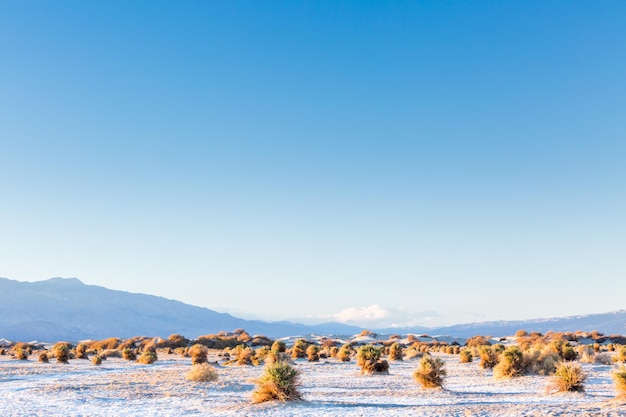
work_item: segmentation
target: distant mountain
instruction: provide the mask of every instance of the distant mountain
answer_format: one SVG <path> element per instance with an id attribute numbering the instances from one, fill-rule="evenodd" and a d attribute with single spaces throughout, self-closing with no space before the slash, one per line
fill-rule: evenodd
<path id="1" fill-rule="evenodd" d="M 36 340 L 47 341 L 93 339 L 112 337 L 126 338 L 141 335 L 166 337 L 176 332 L 192 339 L 202 335 L 241 328 L 252 334 L 263 334 L 272 338 L 289 336 L 326 335 L 353 335 L 360 332 L 363 328 L 337 323 L 327 323 L 316 325 L 304 325 L 287 321 L 273 322 L 241 319 L 228 314 L 156 296 L 112 290 L 100 286 L 86 285 L 76 278 L 55 278 L 37 282 L 21 282 L 0 277 L 0 338 L 27 341 Z M 435 328 L 418 327 L 404 328 L 370 329 L 379 334 L 413 334 L 445 335 L 462 338 L 480 334 L 498 337 L 512 335 L 518 330 L 537 331 L 544 333 L 550 331 L 588 331 L 597 330 L 606 334 L 626 334 L 626 309 L 617 312 L 557 318 L 516 321 L 496 321 L 464 324 Z"/>
<path id="2" fill-rule="evenodd" d="M 25 341 L 36 340 L 54 341 L 63 340 L 100 339 L 114 336 L 124 338 L 141 335 L 167 337 L 174 332 L 192 338 L 207 334 L 243 328 L 251 334 L 262 334 L 271 337 L 317 333 L 350 334 L 359 333 L 360 328 L 333 323 L 310 326 L 287 322 L 270 323 L 262 321 L 241 319 L 228 314 L 156 296 L 112 290 L 100 286 L 86 285 L 76 278 L 55 278 L 37 282 L 21 282 L 0 277 L 0 336 L 8 339 Z"/>
<path id="3" fill-rule="evenodd" d="M 574 332 L 578 330 L 588 332 L 598 330 L 606 335 L 613 334 L 626 335 L 626 309 L 614 312 L 556 318 L 523 320 L 515 321 L 493 321 L 469 323 L 437 328 L 427 328 L 419 327 L 387 329 L 379 330 L 390 333 L 427 333 L 431 335 L 446 335 L 465 338 L 477 335 L 500 337 L 513 335 L 518 330 L 534 331 L 545 333 L 549 331 L 562 332 Z"/>

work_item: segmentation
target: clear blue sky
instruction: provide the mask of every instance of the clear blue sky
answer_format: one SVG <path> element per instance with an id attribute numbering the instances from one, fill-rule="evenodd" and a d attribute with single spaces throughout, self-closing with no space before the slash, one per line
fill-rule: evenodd
<path id="1" fill-rule="evenodd" d="M 625 308 L 626 272 L 626 3 L 615 1 L 457 1 L 327 1 L 184 1 L 0 1 L 0 276 L 30 282 L 60 275 L 115 289 L 159 295 L 241 316 L 268 319 L 344 320 L 367 326 L 405 323 L 435 325 L 494 319 L 517 319 L 603 312 Z"/>

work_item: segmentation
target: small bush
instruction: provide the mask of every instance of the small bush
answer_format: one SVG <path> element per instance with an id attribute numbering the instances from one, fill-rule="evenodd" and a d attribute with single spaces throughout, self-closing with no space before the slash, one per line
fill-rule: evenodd
<path id="1" fill-rule="evenodd" d="M 594 361 L 596 364 L 611 365 L 612 363 L 612 357 L 611 353 L 607 352 L 598 352 L 594 357 Z"/>
<path id="2" fill-rule="evenodd" d="M 271 347 L 271 351 L 275 353 L 282 353 L 286 351 L 286 346 L 284 342 L 282 341 L 277 340 L 275 341 L 274 341 Z"/>
<path id="3" fill-rule="evenodd" d="M 420 361 L 419 367 L 413 374 L 414 380 L 424 388 L 438 388 L 442 387 L 444 379 L 447 373 L 444 367 L 444 363 L 442 359 L 433 357 L 429 355 L 425 355 Z"/>
<path id="4" fill-rule="evenodd" d="M 92 357 L 92 364 L 97 365 L 101 365 L 103 359 L 101 355 L 97 354 Z"/>
<path id="5" fill-rule="evenodd" d="M 350 344 L 344 344 L 339 350 L 337 354 L 337 359 L 340 361 L 344 362 L 348 362 L 351 360 L 352 348 Z"/>
<path id="6" fill-rule="evenodd" d="M 76 347 L 75 352 L 76 358 L 79 359 L 88 359 L 87 352 L 87 347 L 84 343 L 79 343 Z"/>
<path id="7" fill-rule="evenodd" d="M 125 347 L 122 352 L 122 358 L 129 361 L 135 361 L 137 358 L 135 351 L 131 348 L 129 347 Z"/>
<path id="8" fill-rule="evenodd" d="M 549 376 L 554 374 L 557 366 L 562 361 L 559 355 L 549 349 L 536 350 L 532 348 L 529 352 L 525 352 L 523 356 L 523 370 L 532 374 Z"/>
<path id="9" fill-rule="evenodd" d="M 42 352 L 41 352 L 38 357 L 38 361 L 42 363 L 48 363 L 49 361 L 48 355 L 46 351 Z"/>
<path id="10" fill-rule="evenodd" d="M 57 360 L 57 363 L 69 364 L 69 358 L 70 346 L 69 344 L 64 342 L 60 342 L 53 346 L 53 351 Z"/>
<path id="11" fill-rule="evenodd" d="M 518 346 L 510 346 L 503 351 L 501 355 L 500 360 L 494 368 L 494 376 L 501 378 L 509 378 L 522 375 L 524 368 L 524 364 L 523 355 Z"/>
<path id="12" fill-rule="evenodd" d="M 391 361 L 402 361 L 403 357 L 402 348 L 399 343 L 395 342 L 389 347 L 389 351 L 388 358 Z"/>
<path id="13" fill-rule="evenodd" d="M 20 348 L 16 348 L 14 354 L 16 359 L 21 360 L 27 360 L 28 358 L 28 353 L 27 349 Z"/>
<path id="14" fill-rule="evenodd" d="M 498 357 L 495 351 L 492 347 L 488 346 L 481 346 L 479 349 L 479 353 L 480 359 L 479 366 L 483 369 L 492 369 L 497 365 L 498 361 Z"/>
<path id="15" fill-rule="evenodd" d="M 358 350 L 357 355 L 357 364 L 361 369 L 362 374 L 370 375 L 376 373 L 388 373 L 389 365 L 387 361 L 380 359 L 382 352 L 382 348 L 379 348 L 372 345 L 365 345 Z"/>
<path id="16" fill-rule="evenodd" d="M 299 371 L 289 364 L 284 362 L 277 362 L 265 367 L 264 373 L 260 378 L 255 381 L 257 388 L 253 393 L 253 403 L 259 403 L 273 400 L 284 401 L 302 400 L 302 396 L 299 392 Z"/>
<path id="17" fill-rule="evenodd" d="M 218 374 L 214 367 L 205 362 L 193 364 L 190 370 L 185 375 L 187 380 L 195 381 L 200 382 L 213 382 L 218 380 Z"/>
<path id="18" fill-rule="evenodd" d="M 626 398 L 626 367 L 622 364 L 618 369 L 613 372 L 612 377 L 617 392 L 617 396 L 621 398 Z"/>
<path id="19" fill-rule="evenodd" d="M 570 363 L 563 362 L 558 365 L 551 384 L 552 388 L 558 392 L 564 392 L 573 391 L 580 392 L 584 391 L 583 382 L 585 381 L 586 377 L 580 365 L 569 362 Z"/>
<path id="20" fill-rule="evenodd" d="M 156 352 L 154 348 L 148 348 L 143 351 L 143 352 L 137 361 L 142 364 L 152 364 L 157 361 L 158 357 Z"/>
<path id="21" fill-rule="evenodd" d="M 470 350 L 468 349 L 463 349 L 465 350 L 461 350 L 459 355 L 460 359 L 460 363 L 471 363 L 473 360 L 473 356 Z"/>
<path id="22" fill-rule="evenodd" d="M 204 345 L 200 344 L 195 344 L 190 347 L 188 352 L 191 356 L 192 365 L 198 364 L 207 363 L 208 349 Z"/>
<path id="23" fill-rule="evenodd" d="M 319 361 L 320 357 L 319 356 L 319 347 L 315 345 L 309 345 L 306 350 L 307 358 L 309 362 L 315 362 Z"/>
<path id="24" fill-rule="evenodd" d="M 616 362 L 626 362 L 626 346 L 622 346 L 622 347 L 615 348 L 615 354 L 612 359 Z"/>
<path id="25" fill-rule="evenodd" d="M 304 358 L 306 353 L 307 346 L 307 342 L 303 339 L 297 339 L 291 349 L 291 355 L 293 359 Z"/>

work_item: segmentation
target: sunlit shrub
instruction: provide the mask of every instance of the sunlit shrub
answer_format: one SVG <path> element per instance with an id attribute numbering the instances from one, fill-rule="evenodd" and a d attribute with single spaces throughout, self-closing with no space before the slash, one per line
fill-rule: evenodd
<path id="1" fill-rule="evenodd" d="M 394 342 L 394 343 L 390 345 L 389 349 L 388 358 L 391 361 L 402 361 L 403 359 L 403 355 L 402 348 L 398 342 Z"/>
<path id="2" fill-rule="evenodd" d="M 502 378 L 508 378 L 522 375 L 524 366 L 523 355 L 518 346 L 510 346 L 504 350 L 501 355 L 498 364 L 493 369 L 495 377 Z"/>
<path id="3" fill-rule="evenodd" d="M 578 391 L 576 392 L 584 391 L 583 382 L 585 381 L 586 377 L 580 365 L 568 362 L 558 364 L 551 386 L 558 392 Z"/>
<path id="4" fill-rule="evenodd" d="M 435 358 L 430 355 L 425 355 L 420 361 L 418 369 L 413 374 L 415 381 L 425 388 L 438 388 L 442 387 L 444 379 L 447 373 L 445 369 L 443 360 L 439 358 Z"/>
<path id="5" fill-rule="evenodd" d="M 188 352 L 191 356 L 192 365 L 206 363 L 207 361 L 208 349 L 204 345 L 200 344 L 195 344 L 189 348 Z"/>
<path id="6" fill-rule="evenodd" d="M 218 374 L 214 367 L 205 362 L 197 363 L 192 365 L 191 369 L 187 372 L 185 376 L 187 380 L 195 381 L 200 382 L 213 382 L 218 380 Z"/>
<path id="7" fill-rule="evenodd" d="M 299 371 L 288 363 L 282 362 L 277 362 L 266 366 L 263 375 L 255 381 L 257 388 L 252 394 L 254 403 L 258 403 L 275 400 L 282 401 L 288 401 L 301 400 L 302 397 L 299 391 Z"/>

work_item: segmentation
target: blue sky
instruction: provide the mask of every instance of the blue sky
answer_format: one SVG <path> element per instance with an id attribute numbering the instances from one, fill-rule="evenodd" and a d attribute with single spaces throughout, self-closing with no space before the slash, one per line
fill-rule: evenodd
<path id="1" fill-rule="evenodd" d="M 169 2 L 0 1 L 0 276 L 31 282 L 59 275 L 115 289 L 154 294 L 246 317 L 319 321 L 335 319 L 367 326 L 398 324 L 440 325 L 480 320 L 515 319 L 603 312 L 625 308 L 626 222 L 626 5 L 622 2 L 321 2 Z"/>

